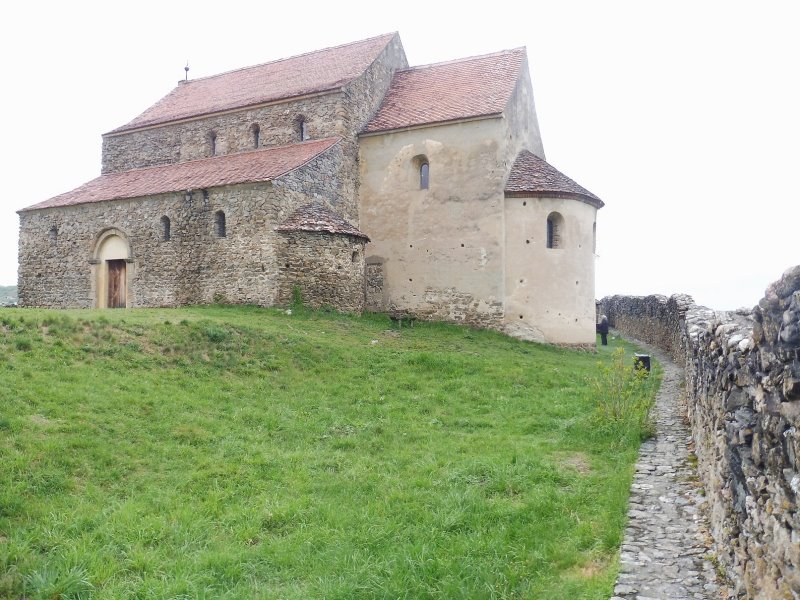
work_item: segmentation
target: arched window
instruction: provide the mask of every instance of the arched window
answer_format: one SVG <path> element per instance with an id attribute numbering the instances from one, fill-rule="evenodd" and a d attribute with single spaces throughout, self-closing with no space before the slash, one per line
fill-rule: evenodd
<path id="1" fill-rule="evenodd" d="M 421 154 L 412 158 L 412 164 L 417 172 L 419 180 L 419 189 L 424 190 L 429 188 L 429 161 L 426 155 Z"/>
<path id="2" fill-rule="evenodd" d="M 213 130 L 208 134 L 209 146 L 209 150 L 210 156 L 216 156 L 216 147 L 217 135 Z"/>
<path id="3" fill-rule="evenodd" d="M 547 218 L 547 248 L 554 249 L 563 248 L 563 217 L 557 212 L 552 212 Z"/>
<path id="4" fill-rule="evenodd" d="M 305 141 L 311 138 L 308 131 L 308 126 L 307 122 L 303 116 L 298 119 L 298 130 L 300 138 L 300 141 Z"/>
<path id="5" fill-rule="evenodd" d="M 218 237 L 226 237 L 226 220 L 225 213 L 220 210 L 215 213 L 215 232 Z"/>
<path id="6" fill-rule="evenodd" d="M 160 220 L 161 226 L 161 237 L 162 241 L 169 241 L 171 237 L 171 229 L 170 219 L 166 216 L 162 216 Z"/>
<path id="7" fill-rule="evenodd" d="M 255 149 L 259 148 L 260 142 L 260 128 L 258 124 L 253 124 L 251 127 L 253 138 L 253 144 Z"/>
<path id="8" fill-rule="evenodd" d="M 429 163 L 426 161 L 420 164 L 419 173 L 420 185 L 420 189 L 423 190 L 429 189 Z"/>

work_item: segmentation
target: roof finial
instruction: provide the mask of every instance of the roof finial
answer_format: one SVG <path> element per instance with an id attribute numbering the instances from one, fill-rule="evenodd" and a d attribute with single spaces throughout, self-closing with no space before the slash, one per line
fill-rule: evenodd
<path id="1" fill-rule="evenodd" d="M 184 67 L 185 73 L 185 81 L 188 81 L 189 63 L 187 58 L 186 66 Z"/>

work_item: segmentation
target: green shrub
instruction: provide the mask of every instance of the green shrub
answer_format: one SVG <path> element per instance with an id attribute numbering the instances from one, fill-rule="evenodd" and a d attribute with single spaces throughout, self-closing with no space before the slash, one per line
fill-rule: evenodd
<path id="1" fill-rule="evenodd" d="M 588 388 L 595 401 L 595 426 L 601 433 L 623 437 L 629 434 L 636 434 L 643 440 L 653 436 L 655 429 L 650 413 L 653 400 L 653 389 L 657 382 L 639 361 L 633 366 L 629 363 L 624 350 L 619 348 L 614 351 L 611 363 L 604 365 L 598 364 L 599 374 L 588 381 Z"/>

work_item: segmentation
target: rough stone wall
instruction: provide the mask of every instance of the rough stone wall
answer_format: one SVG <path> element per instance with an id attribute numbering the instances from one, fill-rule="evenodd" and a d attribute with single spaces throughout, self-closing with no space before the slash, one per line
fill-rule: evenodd
<path id="1" fill-rule="evenodd" d="M 276 304 L 289 306 L 294 300 L 295 288 L 300 292 L 304 305 L 313 308 L 331 307 L 341 311 L 359 313 L 364 310 L 365 296 L 363 284 L 364 278 L 364 239 L 338 234 L 299 231 L 278 234 L 281 238 L 278 243 L 279 268 Z"/>
<path id="2" fill-rule="evenodd" d="M 19 291 L 21 305 L 60 308 L 87 308 L 95 306 L 91 261 L 98 236 L 112 227 L 126 234 L 130 246 L 132 275 L 128 292 L 128 306 L 175 306 L 217 301 L 271 305 L 277 303 L 278 275 L 284 263 L 275 251 L 280 237 L 274 230 L 292 211 L 310 200 L 327 200 L 335 207 L 341 191 L 339 180 L 342 152 L 334 147 L 305 166 L 271 182 L 196 190 L 190 195 L 178 193 L 120 201 L 113 201 L 20 212 Z M 225 212 L 226 237 L 219 237 L 215 230 L 215 213 L 220 210 Z M 164 215 L 170 219 L 171 238 L 163 241 L 161 219 Z M 347 284 L 358 288 L 363 301 L 363 267 L 360 278 Z M 337 308 L 350 311 L 354 303 L 349 300 Z"/>
<path id="3" fill-rule="evenodd" d="M 271 147 L 301 142 L 298 117 L 303 116 L 308 126 L 308 133 L 313 140 L 346 134 L 345 111 L 341 93 L 330 94 L 204 117 L 198 119 L 116 134 L 107 134 L 103 137 L 102 172 L 109 173 L 144 167 L 182 162 L 212 156 L 209 135 L 212 131 L 216 134 L 216 156 L 254 149 L 253 124 L 259 125 L 259 147 Z"/>
<path id="4" fill-rule="evenodd" d="M 796 511 L 800 489 L 800 265 L 786 271 L 780 280 L 768 286 L 765 296 L 752 311 L 718 312 L 694 305 L 688 296 L 636 298 L 616 296 L 604 299 L 602 309 L 614 328 L 669 350 L 686 366 L 688 414 L 692 427 L 701 478 L 709 501 L 711 523 L 716 552 L 741 596 L 770 599 L 800 597 L 800 517 Z"/>

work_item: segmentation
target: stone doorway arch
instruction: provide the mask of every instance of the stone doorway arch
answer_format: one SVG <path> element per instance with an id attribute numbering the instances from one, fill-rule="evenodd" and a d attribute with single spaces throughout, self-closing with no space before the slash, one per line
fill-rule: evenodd
<path id="1" fill-rule="evenodd" d="M 127 308 L 130 304 L 130 284 L 133 273 L 133 259 L 127 235 L 119 229 L 111 228 L 103 231 L 99 234 L 95 242 L 91 260 L 93 305 L 97 308 Z"/>

